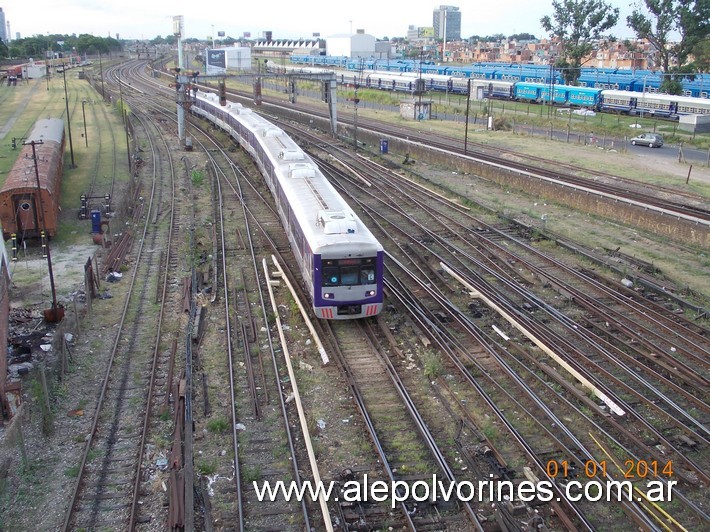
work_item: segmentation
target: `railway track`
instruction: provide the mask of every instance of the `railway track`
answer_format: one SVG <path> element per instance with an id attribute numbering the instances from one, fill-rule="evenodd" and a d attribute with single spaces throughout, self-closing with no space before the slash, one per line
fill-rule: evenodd
<path id="1" fill-rule="evenodd" d="M 674 449 L 667 433 L 656 431 L 649 420 L 655 416 L 679 414 L 675 427 L 687 438 L 698 437 L 707 419 L 688 410 L 708 411 L 702 398 L 705 385 L 698 364 L 706 354 L 696 349 L 705 337 L 703 328 L 688 328 L 688 342 L 666 359 L 642 357 L 643 350 L 629 351 L 642 340 L 646 341 L 645 350 L 660 342 L 668 348 L 676 342 L 668 337 L 651 337 L 659 322 L 644 326 L 644 333 L 633 332 L 641 322 L 627 322 L 627 341 L 616 335 L 602 334 L 598 316 L 619 316 L 615 323 L 623 323 L 632 309 L 613 310 L 615 305 L 626 304 L 632 293 L 615 302 L 611 293 L 602 291 L 602 284 L 547 260 L 522 244 L 523 237 L 514 235 L 504 226 L 491 224 L 480 239 L 470 227 L 483 225 L 483 221 L 468 219 L 458 228 L 440 213 L 421 206 L 440 201 L 399 180 L 387 184 L 377 183 L 377 193 L 356 192 L 359 205 L 378 205 L 372 221 L 402 246 L 392 246 L 390 278 L 413 278 L 409 287 L 388 283 L 387 291 L 393 302 L 399 299 L 397 315 L 406 315 L 422 336 L 426 336 L 447 356 L 446 369 L 460 371 L 457 393 L 466 393 L 469 401 L 483 401 L 501 425 L 513 435 L 539 478 L 545 478 L 547 464 L 568 459 L 581 464 L 603 461 L 603 449 L 618 446 L 624 456 L 639 461 L 656 456 L 646 440 L 653 439 L 674 452 L 672 459 L 684 464 L 684 469 L 698 475 L 703 469 L 703 462 L 694 465 L 688 449 Z M 479 304 L 473 305 L 458 283 L 440 269 L 439 261 L 452 264 L 455 271 L 472 281 L 499 279 L 498 290 L 520 308 L 532 307 L 536 316 L 546 312 L 544 321 L 549 330 L 540 329 L 535 332 L 549 343 L 562 345 L 568 321 L 556 321 L 555 312 L 579 314 L 575 307 L 553 304 L 547 299 L 563 297 L 564 305 L 590 297 L 590 303 L 584 310 L 594 317 L 592 299 L 597 307 L 597 318 L 588 317 L 587 327 L 596 328 L 605 341 L 585 337 L 600 353 L 625 354 L 628 367 L 643 363 L 646 369 L 622 368 L 627 376 L 618 379 L 616 392 L 603 387 L 598 376 L 587 375 L 614 403 L 634 412 L 636 421 L 628 429 L 608 422 L 609 413 L 596 401 L 578 392 L 568 378 L 528 347 L 505 353 L 499 333 L 483 334 L 480 329 L 494 324 L 491 313 Z M 264 391 L 260 359 L 255 357 L 246 365 L 242 388 L 251 399 L 240 407 L 256 419 L 276 391 Z M 566 506 L 562 512 L 570 515 L 565 526 L 593 527 L 595 523 L 609 524 L 588 505 Z M 692 479 L 687 476 L 678 492 L 685 509 L 681 517 L 693 524 L 705 516 L 686 495 Z M 657 516 L 649 516 L 635 504 L 619 505 L 621 511 L 640 526 L 657 528 Z M 509 412 L 525 412 L 530 419 L 541 418 L 564 430 L 558 439 L 540 421 L 533 425 Z M 636 403 L 648 400 L 636 394 L 631 402 L 627 400 L 639 383 L 658 394 L 643 407 Z M 232 290 L 240 317 L 248 316 L 247 303 L 253 297 Z M 674 314 L 654 309 L 670 321 L 660 328 L 676 332 L 681 322 Z M 390 198 L 408 213 L 384 214 L 383 198 Z M 248 327 L 235 334 L 244 351 L 253 336 Z M 466 434 L 480 439 L 482 419 L 474 419 Z M 365 176 L 379 175 L 373 168 L 348 162 Z M 575 365 L 586 374 L 606 370 L 607 364 L 595 360 L 597 370 Z M 236 283 L 246 285 L 251 273 L 240 269 Z M 478 347 L 453 335 L 453 330 L 476 339 Z M 559 395 L 562 405 L 546 405 L 546 397 Z M 364 372 L 360 380 L 367 381 L 367 359 L 356 365 Z M 598 445 L 584 430 L 604 435 Z M 525 390 L 520 398 L 510 392 L 511 386 Z M 490 298 L 486 283 L 474 285 Z M 344 187 L 354 191 L 361 186 L 349 181 Z M 452 211 L 452 202 L 443 204 L 442 211 Z M 387 441 L 387 431 L 372 431 Z M 533 320 L 525 323 L 530 330 L 539 325 Z M 458 449 L 469 448 L 463 436 Z M 477 378 L 487 383 L 478 387 L 474 384 Z M 632 308 L 645 303 L 636 299 Z M 608 307 L 597 306 L 602 298 Z M 496 443 L 512 454 L 497 438 Z M 517 290 L 526 287 L 528 296 Z M 409 203 L 421 194 L 417 204 Z M 682 400 L 688 404 L 673 406 Z M 242 237 L 249 231 L 239 230 Z"/>
<path id="2" fill-rule="evenodd" d="M 243 530 L 276 528 L 287 530 L 312 527 L 306 502 L 288 501 L 281 497 L 271 503 L 259 501 L 253 485 L 254 480 L 292 481 L 301 486 L 298 455 L 285 401 L 282 375 L 277 358 L 278 349 L 268 330 L 261 331 L 260 323 L 266 323 L 267 312 L 261 287 L 264 281 L 259 274 L 258 255 L 266 249 L 272 253 L 287 246 L 283 233 L 267 230 L 262 223 L 252 220 L 268 220 L 276 215 L 244 171 L 232 166 L 230 179 L 220 171 L 221 191 L 217 204 L 223 207 L 219 218 L 225 220 L 225 211 L 240 212 L 238 233 L 241 237 L 236 242 L 232 232 L 227 230 L 235 221 L 220 223 L 221 233 L 226 316 L 234 316 L 234 333 L 238 349 L 229 351 L 230 361 L 238 355 L 243 371 L 237 371 L 235 362 L 230 363 L 230 370 L 242 393 L 234 389 L 232 395 L 235 406 L 235 421 L 247 429 L 235 435 L 235 456 L 239 456 L 236 470 L 242 484 L 238 492 L 239 528 Z M 264 224 L 272 228 L 279 223 L 276 219 Z M 288 460 L 278 448 L 286 447 Z M 227 246 L 239 253 L 227 253 Z M 244 264 L 240 269 L 235 268 L 235 264 Z M 253 235 L 253 231 L 258 228 L 259 235 Z"/>
<path id="3" fill-rule="evenodd" d="M 115 527 L 117 523 L 128 523 L 132 529 L 138 519 L 138 499 L 145 445 L 151 420 L 155 379 L 161 361 L 158 348 L 163 314 L 153 315 L 150 296 L 153 292 L 149 287 L 156 278 L 162 279 L 162 286 L 166 283 L 165 273 L 161 275 L 160 254 L 155 252 L 159 241 L 169 242 L 175 228 L 170 223 L 167 231 L 151 224 L 150 216 L 145 217 L 134 269 L 131 273 L 121 320 L 113 344 L 113 349 L 94 414 L 94 422 L 82 456 L 79 473 L 63 526 L 65 530 L 77 528 Z M 168 180 L 160 179 L 154 174 L 150 190 L 147 215 L 165 195 L 172 205 L 174 198 L 172 172 L 168 172 Z M 164 158 L 168 161 L 167 144 L 161 154 L 157 146 L 153 148 L 153 159 Z M 154 130 L 147 138 L 158 133 Z"/>
<path id="4" fill-rule="evenodd" d="M 431 220 L 425 223 L 427 229 L 422 229 L 420 234 L 413 230 L 413 227 L 417 227 L 418 221 L 414 221 L 412 216 L 418 209 L 422 209 L 422 204 L 432 204 L 436 199 L 431 196 L 427 196 L 426 199 L 421 199 L 417 206 L 403 208 L 418 192 L 399 181 L 397 184 L 386 190 L 382 190 L 371 194 L 379 199 L 397 197 L 402 190 L 407 190 L 401 197 L 394 201 L 402 211 L 407 211 L 406 222 L 402 223 L 402 227 L 406 225 L 406 229 L 402 228 L 396 232 L 402 236 L 397 240 L 405 240 L 404 235 L 412 237 L 426 248 L 426 249 L 416 253 L 411 258 L 413 270 L 422 270 L 421 272 L 425 281 L 421 281 L 432 285 L 439 284 L 446 285 L 450 283 L 444 279 L 435 270 L 432 258 L 437 257 L 441 258 L 441 251 L 435 251 L 431 249 L 431 245 L 441 238 L 442 242 L 446 239 L 454 240 L 458 243 L 452 245 L 452 249 L 456 249 L 458 259 L 450 259 L 456 262 L 463 260 L 462 257 L 467 257 L 478 252 L 474 251 L 463 251 L 464 244 L 460 241 L 459 234 L 466 234 L 465 228 L 453 239 L 455 231 L 448 231 L 453 225 L 452 221 L 447 221 L 448 227 L 436 230 L 435 227 L 437 222 Z M 517 261 L 510 261 L 510 254 L 501 257 L 498 261 L 498 265 L 493 269 L 486 270 L 485 276 L 501 275 L 501 271 L 505 271 L 510 275 L 509 270 L 519 270 L 519 267 L 511 268 L 505 265 L 506 259 L 512 264 L 524 264 L 519 257 Z M 702 475 L 703 468 L 702 464 L 697 465 L 685 458 L 683 453 L 679 453 L 674 456 L 681 463 L 685 463 L 694 475 Z M 642 450 L 641 454 L 645 456 L 655 456 L 655 450 L 649 448 L 637 438 L 636 441 L 636 448 Z M 662 440 L 669 449 L 673 447 L 662 433 L 656 432 L 654 438 Z M 525 277 L 517 274 L 514 282 L 520 285 L 525 285 L 527 281 Z M 351 191 L 356 190 L 358 186 L 353 180 L 345 188 Z M 358 171 L 363 175 L 367 174 L 371 183 L 373 179 L 373 172 L 368 173 L 364 168 Z M 446 326 L 441 321 L 443 314 L 435 314 L 433 319 L 440 322 L 441 327 Z M 388 216 L 383 214 L 384 210 L 380 206 L 378 209 L 378 218 Z M 482 243 L 478 248 L 488 250 L 492 245 Z M 438 213 L 434 216 L 440 219 L 446 219 L 445 214 Z M 691 516 L 694 510 L 692 502 L 688 501 L 691 511 Z M 452 206 L 447 203 L 446 208 L 447 212 L 452 210 Z M 458 303 L 461 307 L 466 308 L 465 297 L 464 302 Z M 455 292 L 455 288 L 449 287 L 446 292 Z M 383 229 L 388 234 L 392 234 L 392 229 Z M 636 456 L 633 451 L 627 451 L 630 456 Z M 420 266 L 414 264 L 425 265 L 429 263 L 429 268 Z M 559 344 L 559 340 L 553 341 L 553 345 Z M 582 464 L 584 461 L 584 454 L 580 457 Z M 480 371 L 490 372 L 483 367 Z M 386 223 L 391 224 L 393 220 L 389 219 Z M 554 276 L 551 272 L 546 278 Z M 626 437 L 631 437 L 630 433 L 626 433 Z M 398 277 L 402 274 L 397 273 L 394 277 Z M 589 456 L 592 455 L 591 451 L 587 451 Z M 617 424 L 617 430 L 622 429 Z M 493 294 L 488 294 L 489 297 L 493 297 Z M 480 221 L 475 222 L 480 226 Z M 535 357 L 531 360 L 535 363 Z M 647 424 L 646 430 L 650 429 Z M 495 228 L 488 230 L 492 232 Z M 420 217 L 419 212 L 416 217 Z M 637 516 L 639 512 L 634 512 Z M 643 521 L 643 517 L 638 518 Z M 427 246 L 430 250 L 426 250 Z M 565 382 L 563 378 L 561 382 Z M 702 511 L 700 515 L 702 519 Z M 557 293 L 562 289 L 560 288 Z"/>
<path id="5" fill-rule="evenodd" d="M 389 482 L 413 483 L 417 481 L 429 481 L 434 473 L 441 479 L 454 480 L 455 478 L 446 458 L 411 399 L 396 370 L 378 346 L 379 340 L 367 323 L 361 328 L 348 323 L 331 326 L 333 352 L 346 376 L 361 414 L 366 421 L 370 437 L 384 467 L 385 477 Z M 474 509 L 467 503 L 458 509 L 455 504 L 447 509 L 445 503 L 438 507 L 411 499 L 401 502 L 398 506 L 407 527 L 412 530 L 434 530 L 444 528 L 481 530 Z M 466 514 L 470 522 L 461 521 Z"/>
<path id="6" fill-rule="evenodd" d="M 220 452 L 226 468 L 218 467 L 213 475 L 206 470 L 213 467 L 211 459 L 198 458 L 211 455 L 214 443 L 204 445 L 200 436 L 194 443 L 194 454 L 185 457 L 185 465 L 194 463 L 203 480 L 198 490 L 201 513 L 197 519 L 207 527 L 222 523 L 235 523 L 239 530 L 249 530 L 254 528 L 296 530 L 310 527 L 307 505 L 281 499 L 272 503 L 257 501 L 252 480 L 275 478 L 300 481 L 300 473 L 283 393 L 276 352 L 269 333 L 260 326 L 266 317 L 256 261 L 257 250 L 264 246 L 272 253 L 288 247 L 275 214 L 242 169 L 238 168 L 215 139 L 195 123 L 188 126 L 196 145 L 205 156 L 204 169 L 186 164 L 186 174 L 202 183 L 202 171 L 210 176 L 210 196 L 216 200 L 207 203 L 212 217 L 197 216 L 197 222 L 212 228 L 208 237 L 212 244 L 206 247 L 204 236 L 198 236 L 196 255 L 207 258 L 208 269 L 201 268 L 197 276 L 202 304 L 200 323 L 217 320 L 225 324 L 222 332 L 212 331 L 207 325 L 188 355 L 194 382 L 194 399 L 204 404 L 202 415 L 191 409 L 199 433 L 218 432 L 210 439 L 221 440 L 231 437 L 231 453 Z M 201 345 L 222 343 L 227 356 L 227 377 L 206 370 L 213 364 L 211 352 L 202 353 Z M 169 111 L 153 103 L 152 115 L 164 124 L 175 123 Z M 252 235 L 255 214 L 246 205 L 261 212 L 255 225 L 265 238 Z M 220 300 L 224 307 L 209 310 L 208 303 L 216 304 Z M 285 457 L 281 450 L 282 446 L 291 449 Z M 264 221 L 267 210 L 274 221 Z M 225 411 L 228 416 L 226 425 L 221 425 Z"/>

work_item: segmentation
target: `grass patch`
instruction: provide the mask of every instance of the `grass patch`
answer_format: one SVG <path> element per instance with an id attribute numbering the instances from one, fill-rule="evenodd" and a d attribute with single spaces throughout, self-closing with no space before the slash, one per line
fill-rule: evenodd
<path id="1" fill-rule="evenodd" d="M 198 471 L 201 475 L 211 475 L 215 473 L 217 469 L 216 463 L 213 461 L 202 460 L 197 463 L 197 467 Z"/>
<path id="2" fill-rule="evenodd" d="M 244 482 L 249 483 L 253 482 L 258 481 L 262 478 L 263 471 L 261 466 L 246 466 L 242 467 L 241 471 Z"/>
<path id="3" fill-rule="evenodd" d="M 75 465 L 64 470 L 64 475 L 70 478 L 75 478 L 78 476 L 79 472 L 79 466 Z"/>
<path id="4" fill-rule="evenodd" d="M 201 186 L 204 181 L 204 175 L 203 171 L 193 170 L 191 174 L 191 180 L 193 185 L 196 186 Z"/>
<path id="5" fill-rule="evenodd" d="M 226 433 L 226 432 L 229 427 L 229 422 L 225 418 L 216 418 L 212 419 L 207 423 L 207 427 L 210 432 L 222 434 Z"/>
<path id="6" fill-rule="evenodd" d="M 424 374 L 430 381 L 436 379 L 442 375 L 444 368 L 444 366 L 439 354 L 435 352 L 426 352 L 423 357 Z"/>

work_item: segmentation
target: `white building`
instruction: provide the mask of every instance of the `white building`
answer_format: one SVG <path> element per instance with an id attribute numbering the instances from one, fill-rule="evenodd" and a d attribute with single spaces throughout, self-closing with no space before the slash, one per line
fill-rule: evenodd
<path id="1" fill-rule="evenodd" d="M 219 74 L 231 71 L 247 70 L 251 68 L 251 49 L 247 47 L 230 47 L 226 48 L 207 49 L 205 53 L 207 70 L 206 74 Z"/>
<path id="2" fill-rule="evenodd" d="M 36 62 L 32 59 L 30 59 L 29 63 L 22 65 L 23 79 L 36 79 L 43 78 L 47 76 L 47 63 L 43 61 Z"/>
<path id="3" fill-rule="evenodd" d="M 373 35 L 365 34 L 364 30 L 357 30 L 357 34 L 340 34 L 331 36 L 326 39 L 326 56 L 343 56 L 353 58 L 365 57 L 363 58 L 377 57 L 377 40 Z"/>

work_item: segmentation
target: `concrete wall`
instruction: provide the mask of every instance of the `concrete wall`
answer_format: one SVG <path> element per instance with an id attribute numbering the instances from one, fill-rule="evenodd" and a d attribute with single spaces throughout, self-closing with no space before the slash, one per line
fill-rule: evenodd
<path id="1" fill-rule="evenodd" d="M 679 120 L 679 129 L 685 131 L 697 133 L 705 133 L 710 132 L 710 114 L 703 115 L 693 115 L 681 116 Z"/>

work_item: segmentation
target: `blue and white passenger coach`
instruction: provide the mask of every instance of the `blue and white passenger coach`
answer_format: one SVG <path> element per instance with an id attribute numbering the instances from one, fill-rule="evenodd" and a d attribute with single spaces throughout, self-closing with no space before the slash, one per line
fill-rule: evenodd
<path id="1" fill-rule="evenodd" d="M 351 319 L 377 315 L 383 307 L 383 247 L 325 177 L 311 158 L 282 130 L 241 104 L 229 103 L 220 107 L 218 95 L 198 91 L 191 110 L 229 132 L 255 160 L 273 195 L 280 217 L 301 271 L 317 317 L 328 319 Z"/>

